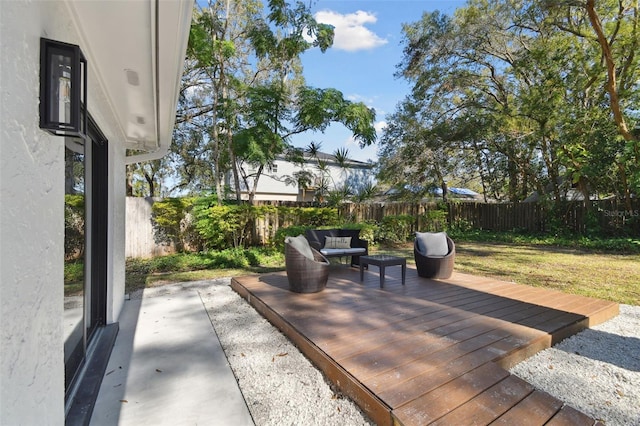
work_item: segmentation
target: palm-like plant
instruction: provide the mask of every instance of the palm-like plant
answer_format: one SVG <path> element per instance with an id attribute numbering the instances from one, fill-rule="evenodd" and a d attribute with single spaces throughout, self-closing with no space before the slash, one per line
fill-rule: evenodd
<path id="1" fill-rule="evenodd" d="M 358 202 L 362 202 L 373 199 L 375 196 L 377 191 L 377 187 L 373 181 L 369 180 L 357 187 L 356 186 L 355 192 L 352 197 L 354 201 Z"/>
<path id="2" fill-rule="evenodd" d="M 304 170 L 300 170 L 292 174 L 297 184 L 298 188 L 302 190 L 302 200 L 304 201 L 306 198 L 306 192 L 313 183 L 314 175 L 310 171 Z"/>
<path id="3" fill-rule="evenodd" d="M 350 187 L 346 182 L 340 186 L 329 192 L 328 196 L 327 201 L 329 205 L 334 206 L 338 205 L 347 200 L 351 197 L 352 193 Z"/>
<path id="4" fill-rule="evenodd" d="M 322 143 L 320 142 L 311 141 L 306 149 L 307 153 L 314 158 L 318 159 L 318 155 L 321 151 L 321 149 Z"/>

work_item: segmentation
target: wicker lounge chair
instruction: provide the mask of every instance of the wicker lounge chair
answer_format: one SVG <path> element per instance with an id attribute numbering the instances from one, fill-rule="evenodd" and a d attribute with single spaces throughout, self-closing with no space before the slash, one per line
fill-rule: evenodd
<path id="1" fill-rule="evenodd" d="M 313 260 L 303 254 L 296 246 L 296 244 L 291 244 L 289 238 L 285 242 L 285 257 L 286 271 L 289 283 L 289 289 L 294 292 L 301 293 L 310 293 L 322 291 L 325 287 L 328 279 L 330 264 L 328 260 L 320 253 L 309 246 L 308 248 L 312 254 Z M 304 238 L 302 235 L 296 238 Z"/>
<path id="2" fill-rule="evenodd" d="M 416 239 L 414 243 L 414 257 L 418 274 L 420 277 L 440 279 L 445 279 L 450 277 L 453 271 L 455 258 L 455 245 L 450 237 L 446 236 L 446 240 L 448 248 L 448 253 L 443 256 L 426 256 L 418 249 L 418 240 Z"/>

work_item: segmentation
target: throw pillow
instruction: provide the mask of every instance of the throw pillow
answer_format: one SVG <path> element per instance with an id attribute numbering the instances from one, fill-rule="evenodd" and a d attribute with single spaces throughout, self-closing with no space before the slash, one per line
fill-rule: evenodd
<path id="1" fill-rule="evenodd" d="M 445 232 L 434 233 L 426 232 L 424 233 L 416 232 L 416 239 L 419 252 L 426 256 L 443 256 L 447 255 L 449 251 Z"/>
<path id="2" fill-rule="evenodd" d="M 351 247 L 351 237 L 330 237 L 326 236 L 325 239 L 325 243 L 324 248 L 329 249 L 342 249 Z"/>
<path id="3" fill-rule="evenodd" d="M 285 242 L 289 244 L 304 256 L 311 260 L 314 260 L 314 256 L 311 248 L 307 240 L 304 235 L 299 235 L 296 237 L 286 237 Z"/>

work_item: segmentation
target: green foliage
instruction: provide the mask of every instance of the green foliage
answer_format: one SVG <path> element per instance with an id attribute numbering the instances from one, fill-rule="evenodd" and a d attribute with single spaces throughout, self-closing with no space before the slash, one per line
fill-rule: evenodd
<path id="1" fill-rule="evenodd" d="M 83 282 L 84 278 L 84 262 L 80 261 L 69 261 L 64 263 L 64 281 L 65 285 L 73 283 Z"/>
<path id="2" fill-rule="evenodd" d="M 420 219 L 421 229 L 418 230 L 421 232 L 435 232 L 446 231 L 448 228 L 448 212 L 445 204 L 443 208 L 445 209 L 441 208 L 430 210 L 423 214 Z"/>
<path id="3" fill-rule="evenodd" d="M 415 221 L 414 217 L 409 215 L 399 215 L 395 216 L 385 216 L 382 220 L 375 236 L 375 240 L 381 243 L 388 244 L 399 244 L 408 241 Z"/>
<path id="4" fill-rule="evenodd" d="M 298 223 L 307 225 L 307 226 L 315 228 L 325 226 L 333 226 L 337 224 L 339 220 L 338 215 L 338 210 L 333 207 L 305 207 L 301 208 L 296 208 L 298 211 Z"/>
<path id="5" fill-rule="evenodd" d="M 640 238 L 636 237 L 624 238 L 604 238 L 583 236 L 550 234 L 535 234 L 520 232 L 499 232 L 480 230 L 476 229 L 470 230 L 464 230 L 452 229 L 447 232 L 455 241 L 460 242 L 467 241 L 480 242 L 509 243 L 525 245 L 563 247 L 567 248 L 588 250 L 596 252 L 605 252 L 625 254 L 640 254 Z"/>
<path id="6" fill-rule="evenodd" d="M 367 108 L 364 103 L 354 103 L 345 99 L 340 91 L 333 89 L 321 89 L 310 87 L 303 87 L 298 94 L 298 110 L 295 116 L 296 127 L 300 130 L 312 129 L 316 131 L 324 131 L 331 122 L 339 122 L 352 131 L 355 140 L 359 141 L 361 148 L 376 141 L 376 132 L 373 124 L 375 120 L 375 110 Z"/>
<path id="7" fill-rule="evenodd" d="M 221 250 L 230 247 L 248 247 L 254 243 L 255 221 L 266 216 L 277 219 L 282 229 L 283 225 L 292 224 L 309 227 L 334 226 L 339 222 L 337 208 L 317 207 L 257 206 L 246 204 L 230 204 L 218 206 L 216 196 L 165 199 L 155 203 L 153 207 L 153 216 L 156 242 L 173 242 L 179 251 Z"/>
<path id="8" fill-rule="evenodd" d="M 471 0 L 450 17 L 437 12 L 426 13 L 416 22 L 404 25 L 404 55 L 396 73 L 412 85 L 411 93 L 387 119 L 387 126 L 380 140 L 379 181 L 396 187 L 441 187 L 443 182 L 479 182 L 489 198 L 516 202 L 536 191 L 541 195 L 546 192 L 559 204 L 572 183 L 584 194 L 615 195 L 629 203 L 638 193 L 640 155 L 636 138 L 623 129 L 637 126 L 640 71 L 638 27 L 640 20 L 640 6 L 634 1 L 571 2 L 561 1 L 525 2 Z M 602 24 L 603 36 L 597 37 L 588 7 Z M 615 80 L 608 75 L 607 69 L 615 70 Z"/>
<path id="9" fill-rule="evenodd" d="M 253 225 L 257 213 L 255 207 L 243 204 L 244 205 L 233 205 L 213 206 L 206 209 L 201 209 L 194 211 L 195 219 L 195 228 L 204 240 L 206 249 L 215 249 L 219 250 L 231 247 L 237 248 L 244 247 L 250 242 Z"/>
<path id="10" fill-rule="evenodd" d="M 84 232 L 85 228 L 84 215 L 84 194 L 65 194 L 65 259 L 81 259 L 84 255 Z"/>
<path id="11" fill-rule="evenodd" d="M 196 250 L 200 250 L 202 242 L 193 225 L 190 213 L 197 199 L 192 197 L 184 197 L 180 198 L 168 198 L 155 202 L 152 207 L 152 215 L 155 239 L 157 243 L 173 243 L 177 251 L 183 251 L 188 247 Z"/>
<path id="12" fill-rule="evenodd" d="M 359 238 L 365 240 L 371 244 L 375 243 L 375 236 L 379 228 L 377 225 L 369 223 L 363 222 L 357 223 L 345 223 L 340 226 L 340 228 L 347 229 L 360 229 Z"/>
<path id="13" fill-rule="evenodd" d="M 256 248 L 247 249 L 237 248 L 222 249 L 224 250 L 195 253 L 181 253 L 148 259 L 128 258 L 126 261 L 126 268 L 128 273 L 142 275 L 175 272 L 181 272 L 197 270 L 214 269 L 236 269 L 241 268 L 256 267 L 264 263 L 272 263 L 268 258 L 276 255 L 273 251 L 263 248 L 260 249 Z"/>
<path id="14" fill-rule="evenodd" d="M 300 235 L 304 235 L 307 229 L 313 228 L 312 227 L 301 225 L 292 225 L 294 226 L 283 227 L 278 229 L 275 234 L 274 239 L 271 245 L 281 252 L 284 250 L 284 241 L 288 236 L 294 237 Z"/>

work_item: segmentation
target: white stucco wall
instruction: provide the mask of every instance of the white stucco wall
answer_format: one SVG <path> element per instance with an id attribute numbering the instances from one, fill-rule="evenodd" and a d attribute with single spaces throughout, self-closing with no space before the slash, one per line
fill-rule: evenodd
<path id="1" fill-rule="evenodd" d="M 108 256 L 107 323 L 117 322 L 124 303 L 125 285 L 125 252 L 126 244 L 125 240 L 126 212 L 126 168 L 124 160 L 126 151 L 122 144 L 116 143 L 116 137 L 110 138 L 109 153 L 110 160 L 109 171 L 110 192 L 109 197 L 109 210 L 112 214 L 109 218 L 108 235 Z"/>
<path id="2" fill-rule="evenodd" d="M 39 45 L 41 36 L 81 45 L 84 51 L 81 38 L 71 20 L 66 4 L 59 1 L 0 1 L 1 54 L 0 87 L 1 102 L 0 157 L 0 425 L 64 424 L 63 295 L 64 223 L 64 139 L 47 134 L 39 129 Z M 105 97 L 96 81 L 96 75 L 89 62 L 89 110 L 109 141 L 109 204 L 110 208 L 108 238 L 108 321 L 115 321 L 122 307 L 124 295 L 124 222 L 125 218 L 124 149 L 118 141 L 122 140 L 109 109 L 104 102 Z"/>
<path id="3" fill-rule="evenodd" d="M 1 2 L 1 87 L 0 204 L 1 219 L 0 224 L 0 301 L 2 332 L 0 402 L 0 424 L 37 424 L 45 419 L 54 424 L 64 424 L 64 368 L 62 342 L 64 231 L 64 140 L 46 134 L 38 128 L 39 66 L 39 38 L 46 33 L 62 37 L 70 33 L 70 27 L 51 17 L 64 16 L 65 10 L 60 4 L 45 2 L 34 4 L 18 2 Z"/>

